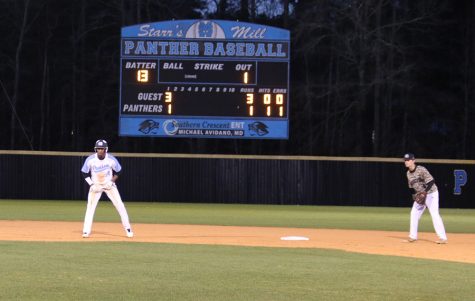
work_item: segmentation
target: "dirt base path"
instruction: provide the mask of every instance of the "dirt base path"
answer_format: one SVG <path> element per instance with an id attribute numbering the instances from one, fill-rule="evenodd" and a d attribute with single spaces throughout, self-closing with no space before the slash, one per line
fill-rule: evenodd
<path id="1" fill-rule="evenodd" d="M 449 234 L 449 244 L 439 245 L 433 243 L 437 236 L 433 233 L 421 233 L 418 241 L 414 243 L 405 242 L 408 233 L 402 232 L 323 229 L 263 227 L 247 227 L 161 224 L 134 224 L 135 238 L 127 238 L 119 223 L 94 223 L 93 232 L 90 238 L 85 239 L 81 237 L 82 222 L 17 221 L 10 221 L 0 220 L 0 241 L 80 241 L 85 243 L 103 241 L 120 241 L 166 243 L 250 246 L 335 249 L 361 253 L 400 256 L 471 263 L 475 263 L 475 234 Z M 309 239 L 305 241 L 287 241 L 280 239 L 286 236 L 292 236 L 305 237 Z"/>

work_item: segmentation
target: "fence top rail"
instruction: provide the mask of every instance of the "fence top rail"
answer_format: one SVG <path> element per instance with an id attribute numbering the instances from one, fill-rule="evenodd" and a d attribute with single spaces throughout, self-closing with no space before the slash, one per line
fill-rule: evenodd
<path id="1" fill-rule="evenodd" d="M 157 158 L 184 158 L 207 159 L 236 159 L 271 160 L 289 160 L 312 161 L 340 161 L 373 162 L 387 162 L 402 163 L 404 159 L 400 158 L 366 157 L 345 157 L 323 156 L 290 156 L 268 155 L 236 155 L 214 154 L 182 154 L 160 153 L 129 153 L 111 152 L 117 157 Z M 52 151 L 38 151 L 16 150 L 0 150 L 0 155 L 20 155 L 43 156 L 78 156 L 82 157 L 90 155 L 93 152 L 74 152 Z M 475 160 L 445 159 L 433 159 L 417 158 L 417 162 L 424 163 L 453 164 L 475 164 Z"/>

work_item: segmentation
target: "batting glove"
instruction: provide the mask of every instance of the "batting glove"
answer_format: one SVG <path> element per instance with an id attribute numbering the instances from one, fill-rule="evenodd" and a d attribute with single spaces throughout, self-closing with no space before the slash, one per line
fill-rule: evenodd
<path id="1" fill-rule="evenodd" d="M 114 182 L 110 181 L 108 182 L 104 185 L 104 189 L 109 190 L 114 186 Z"/>
<path id="2" fill-rule="evenodd" d="M 90 186 L 90 191 L 93 192 L 100 192 L 102 191 L 102 187 L 101 186 L 97 184 L 94 184 Z"/>

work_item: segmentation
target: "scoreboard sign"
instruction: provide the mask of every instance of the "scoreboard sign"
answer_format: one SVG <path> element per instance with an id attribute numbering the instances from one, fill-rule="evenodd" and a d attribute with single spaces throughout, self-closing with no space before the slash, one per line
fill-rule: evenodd
<path id="1" fill-rule="evenodd" d="M 121 58 L 119 136 L 183 137 L 202 138 L 247 138 L 288 139 L 289 95 L 289 66 L 290 36 L 289 31 L 279 28 L 249 23 L 218 20 L 180 20 L 135 25 L 122 28 L 121 39 Z"/>

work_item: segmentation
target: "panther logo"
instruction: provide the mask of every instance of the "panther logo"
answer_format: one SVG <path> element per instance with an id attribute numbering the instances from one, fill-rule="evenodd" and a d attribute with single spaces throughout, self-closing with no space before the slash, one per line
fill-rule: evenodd
<path id="1" fill-rule="evenodd" d="M 159 122 L 157 122 L 153 120 L 147 119 L 149 120 L 144 120 L 139 126 L 139 131 L 145 134 L 149 134 L 152 130 L 159 128 Z"/>
<path id="2" fill-rule="evenodd" d="M 253 136 L 257 134 L 259 136 L 263 136 L 268 134 L 269 133 L 268 126 L 261 122 L 257 121 L 248 125 L 249 129 L 250 133 L 251 131 L 251 136 Z"/>

